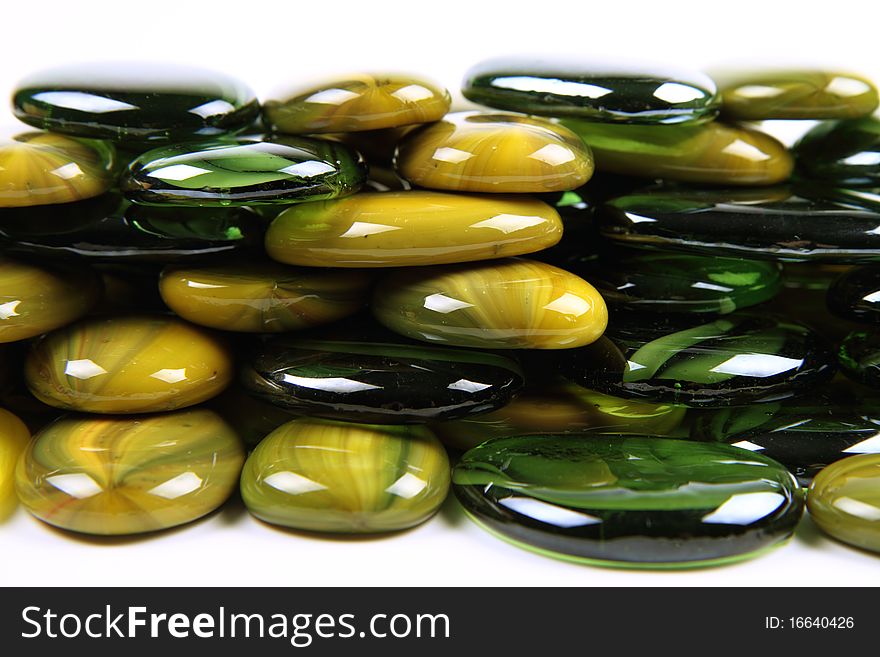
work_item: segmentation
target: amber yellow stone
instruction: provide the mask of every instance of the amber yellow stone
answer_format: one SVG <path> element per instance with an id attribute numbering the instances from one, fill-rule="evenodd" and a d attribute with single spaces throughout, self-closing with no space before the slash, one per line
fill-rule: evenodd
<path id="1" fill-rule="evenodd" d="M 362 193 L 342 199 L 291 206 L 274 220 L 267 233 L 266 248 L 271 257 L 282 262 L 317 267 L 387 267 L 452 263 L 497 258 L 540 251 L 557 243 L 562 235 L 562 222 L 556 210 L 543 202 L 530 197 L 462 195 L 424 191 Z"/>
<path id="2" fill-rule="evenodd" d="M 275 131 L 294 134 L 346 132 L 373 130 L 436 121 L 449 110 L 450 98 L 448 91 L 430 82 L 397 75 L 354 74 L 348 77 L 329 81 L 306 88 L 295 89 L 277 100 L 267 100 L 263 106 L 263 118 L 268 127 Z"/>
<path id="3" fill-rule="evenodd" d="M 591 151 L 577 135 L 564 127 L 544 119 L 501 113 L 460 112 L 447 115 L 442 121 L 416 130 L 406 136 L 397 147 L 396 162 L 398 170 L 405 179 L 422 187 L 454 191 L 508 193 L 548 192 L 571 190 L 587 182 L 592 175 L 594 167 Z"/>
<path id="4" fill-rule="evenodd" d="M 375 292 L 372 307 L 376 318 L 388 328 L 405 336 L 432 343 L 493 349 L 566 349 L 590 344 L 599 338 L 606 328 L 608 316 L 604 300 L 592 285 L 571 273 L 544 263 L 522 259 L 508 259 L 496 261 L 398 270 L 379 283 Z"/>
<path id="5" fill-rule="evenodd" d="M 177 409 L 204 401 L 220 393 L 231 380 L 233 373 L 232 357 L 223 342 L 206 331 L 171 317 L 157 316 L 126 316 L 122 317 L 94 317 L 48 335 L 35 344 L 25 363 L 25 377 L 29 390 L 44 403 L 59 408 L 96 413 L 139 413 Z"/>
<path id="6" fill-rule="evenodd" d="M 880 552 L 880 454 L 868 454 L 852 456 L 832 463 L 818 473 L 811 484 L 807 499 L 807 508 L 812 518 L 823 531 L 836 539 L 867 550 Z"/>
<path id="7" fill-rule="evenodd" d="M 14 414 L 0 407 L 0 520 L 4 520 L 15 507 L 16 501 L 14 486 L 14 474 L 17 461 L 19 456 L 26 446 L 30 437 L 30 432 L 24 423 Z"/>

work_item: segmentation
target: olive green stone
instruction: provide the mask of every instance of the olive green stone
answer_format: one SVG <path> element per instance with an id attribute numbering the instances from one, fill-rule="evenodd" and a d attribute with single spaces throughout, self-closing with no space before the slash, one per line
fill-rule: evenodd
<path id="1" fill-rule="evenodd" d="M 797 166 L 800 172 L 807 177 L 814 179 L 845 186 L 880 186 L 880 119 L 872 116 L 857 120 L 820 123 L 805 135 L 794 147 Z"/>
<path id="2" fill-rule="evenodd" d="M 863 384 L 874 387 L 880 387 L 880 331 L 876 328 L 852 331 L 841 343 L 838 353 L 838 360 L 843 371 L 846 375 Z"/>
<path id="3" fill-rule="evenodd" d="M 808 493 L 807 506 L 811 517 L 822 530 L 834 538 L 858 547 L 880 553 L 880 454 L 865 454 L 841 460 L 827 467 L 815 477 Z"/>

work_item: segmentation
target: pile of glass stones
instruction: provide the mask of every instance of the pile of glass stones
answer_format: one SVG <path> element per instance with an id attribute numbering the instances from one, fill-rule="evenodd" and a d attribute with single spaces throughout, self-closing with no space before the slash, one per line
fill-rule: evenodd
<path id="1" fill-rule="evenodd" d="M 219 508 L 237 488 L 253 517 L 308 532 L 385 533 L 412 528 L 433 516 L 451 491 L 470 516 L 489 531 L 529 550 L 590 563 L 640 567 L 710 565 L 753 556 L 790 539 L 807 506 L 818 527 L 843 542 L 880 552 L 880 263 L 880 171 L 878 89 L 863 77 L 840 71 L 758 71 L 714 76 L 588 61 L 513 58 L 484 61 L 466 74 L 462 89 L 472 108 L 452 112 L 449 91 L 418 77 L 359 74 L 288 89 L 260 102 L 247 86 L 222 74 L 183 67 L 90 65 L 43 71 L 20 82 L 11 109 L 24 126 L 7 131 L 0 145 L 0 509 L 6 516 L 18 501 L 38 519 L 69 531 L 101 535 L 146 533 L 190 522 Z M 803 137 L 789 147 L 770 135 L 777 120 L 803 120 Z"/>

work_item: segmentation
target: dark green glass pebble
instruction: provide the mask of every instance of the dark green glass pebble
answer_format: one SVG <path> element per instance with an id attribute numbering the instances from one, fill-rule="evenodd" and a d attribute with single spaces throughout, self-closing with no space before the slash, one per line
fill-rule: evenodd
<path id="1" fill-rule="evenodd" d="M 880 323 L 880 267 L 858 267 L 844 273 L 835 280 L 828 290 L 827 299 L 828 307 L 838 316 L 859 322 Z"/>
<path id="2" fill-rule="evenodd" d="M 738 190 L 717 190 L 653 189 L 615 199 L 604 205 L 600 212 L 600 232 L 618 244 L 637 247 L 658 248 L 701 254 L 785 260 L 815 260 L 827 262 L 850 263 L 880 261 L 880 207 L 852 199 L 836 200 L 830 196 L 806 196 L 808 190 L 781 188 Z"/>
<path id="3" fill-rule="evenodd" d="M 833 354 L 825 342 L 804 326 L 756 313 L 739 312 L 699 325 L 671 316 L 662 319 L 657 316 L 617 316 L 610 324 L 605 336 L 590 346 L 567 352 L 560 360 L 561 372 L 573 381 L 608 394 L 695 406 L 726 406 L 778 400 L 797 395 L 831 378 L 835 370 Z"/>
<path id="4" fill-rule="evenodd" d="M 242 372 L 241 382 L 249 392 L 265 400 L 305 415 L 357 422 L 390 424 L 413 423 L 454 419 L 498 408 L 506 404 L 523 385 L 523 375 L 515 362 L 500 356 L 472 351 L 426 347 L 387 342 L 355 342 L 328 340 L 306 340 L 285 337 L 273 340 L 262 345 Z"/>
<path id="5" fill-rule="evenodd" d="M 261 252 L 266 221 L 247 208 L 164 208 L 135 205 L 118 194 L 112 193 L 97 198 L 70 204 L 61 212 L 54 206 L 1 210 L 0 215 L 0 250 L 49 258 L 85 258 L 95 262 L 136 263 L 202 262 Z"/>
<path id="6" fill-rule="evenodd" d="M 122 143 L 160 143 L 220 135 L 246 127 L 259 114 L 259 105 L 253 92 L 241 82 L 224 74 L 201 69 L 153 63 L 95 63 L 60 67 L 32 74 L 19 83 L 13 94 L 13 107 L 16 117 L 30 125 L 60 133 L 111 140 Z"/>
<path id="7" fill-rule="evenodd" d="M 355 193 L 366 181 L 367 169 L 360 155 L 339 143 L 303 137 L 283 137 L 267 139 L 257 136 L 178 144 L 148 151 L 132 162 L 120 185 L 125 194 L 135 202 L 154 205 L 187 205 L 210 206 L 285 204 L 330 199 Z"/>
<path id="8" fill-rule="evenodd" d="M 556 58 L 514 57 L 493 58 L 478 64 L 468 71 L 463 82 L 462 94 L 471 101 L 497 108 L 530 114 L 557 117 L 576 117 L 605 122 L 656 124 L 688 123 L 711 119 L 718 113 L 719 100 L 714 82 L 704 74 L 646 67 L 610 66 L 596 61 Z"/>
<path id="9" fill-rule="evenodd" d="M 854 380 L 872 387 L 880 387 L 880 329 L 870 329 L 853 331 L 842 342 L 838 351 L 838 360 L 843 372 Z"/>
<path id="10" fill-rule="evenodd" d="M 453 491 L 471 517 L 492 532 L 520 546 L 553 556 L 606 565 L 657 568 L 724 563 L 751 556 L 789 539 L 803 512 L 803 501 L 794 477 L 783 467 L 765 456 L 723 444 L 700 443 L 647 436 L 558 436 L 553 434 L 504 438 L 489 441 L 465 453 L 453 473 Z"/>
<path id="11" fill-rule="evenodd" d="M 880 185 L 880 118 L 868 117 L 864 119 L 821 123 L 806 134 L 794 148 L 798 170 L 806 177 L 847 186 L 873 186 Z"/>

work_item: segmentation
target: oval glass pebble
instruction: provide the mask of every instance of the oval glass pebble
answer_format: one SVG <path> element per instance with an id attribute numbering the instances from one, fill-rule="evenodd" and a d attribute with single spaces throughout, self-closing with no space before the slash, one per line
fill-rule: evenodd
<path id="1" fill-rule="evenodd" d="M 829 309 L 838 316 L 860 322 L 873 323 L 880 323 L 880 267 L 856 267 L 839 276 L 828 289 L 827 296 L 827 301 Z"/>
<path id="2" fill-rule="evenodd" d="M 23 506 L 40 520 L 65 530 L 98 535 L 125 535 L 161 530 L 193 521 L 211 512 L 226 501 L 235 488 L 245 456 L 243 445 L 230 427 L 214 412 L 202 408 L 165 414 L 131 417 L 67 416 L 46 427 L 35 436 L 19 463 L 16 474 L 16 490 Z"/>
<path id="3" fill-rule="evenodd" d="M 91 318 L 45 336 L 35 343 L 25 363 L 25 377 L 29 389 L 41 401 L 57 408 L 95 413 L 127 414 L 171 410 L 196 404 L 219 394 L 231 381 L 233 374 L 232 358 L 225 344 L 212 334 L 170 316 L 128 316 Z"/>
<path id="4" fill-rule="evenodd" d="M 253 91 L 235 78 L 213 71 L 173 64 L 127 62 L 123 64 L 106 62 L 63 66 L 34 73 L 20 81 L 13 94 L 13 107 L 16 117 L 28 124 L 55 132 L 111 140 L 126 144 L 156 143 L 219 135 L 246 127 L 259 113 L 259 106 Z"/>
<path id="5" fill-rule="evenodd" d="M 176 314 L 193 323 L 227 331 L 271 333 L 302 329 L 332 322 L 351 315 L 363 307 L 372 279 L 361 272 L 305 269 L 289 267 L 272 263 L 243 263 L 205 267 L 172 267 L 164 270 L 158 283 L 163 300 Z"/>
<path id="6" fill-rule="evenodd" d="M 321 200 L 348 195 L 358 190 L 366 179 L 366 166 L 360 155 L 339 143 L 303 137 L 281 137 L 265 140 L 260 137 L 239 137 L 212 141 L 177 144 L 148 151 L 132 162 L 127 173 L 120 182 L 120 187 L 127 196 L 138 203 L 207 206 L 282 204 Z"/>
<path id="7" fill-rule="evenodd" d="M 448 91 L 430 82 L 400 75 L 382 75 L 357 74 L 285 93 L 281 100 L 267 100 L 263 108 L 263 119 L 267 126 L 277 132 L 297 134 L 366 131 L 437 121 L 447 113 L 451 102 Z"/>
<path id="8" fill-rule="evenodd" d="M 517 363 L 502 356 L 462 350 L 437 348 L 388 342 L 352 342 L 341 340 L 304 340 L 292 337 L 283 337 L 261 345 L 242 372 L 242 384 L 253 394 L 273 403 L 311 417 L 321 417 L 356 422 L 387 423 L 415 423 L 456 418 L 486 412 L 505 405 L 523 385 L 523 375 Z"/>
<path id="9" fill-rule="evenodd" d="M 453 191 L 507 193 L 534 193 L 570 190 L 578 187 L 590 179 L 594 168 L 591 151 L 579 137 L 566 128 L 543 119 L 503 113 L 458 112 L 448 115 L 442 120 L 407 134 L 398 145 L 395 160 L 396 167 L 403 178 L 420 187 Z"/>
<path id="10" fill-rule="evenodd" d="M 843 372 L 852 379 L 866 385 L 873 387 L 880 387 L 880 331 L 876 328 L 861 330 L 856 330 L 847 335 L 841 344 L 838 351 L 838 360 Z"/>
<path id="11" fill-rule="evenodd" d="M 470 516 L 490 532 L 517 545 L 546 555 L 601 565 L 662 568 L 726 563 L 753 556 L 790 538 L 803 512 L 803 503 L 795 479 L 785 468 L 765 456 L 726 445 L 696 443 L 649 436 L 534 435 L 495 439 L 466 453 L 454 469 L 452 489 Z"/>
<path id="12" fill-rule="evenodd" d="M 463 262 L 524 254 L 545 249 L 557 243 L 562 235 L 562 222 L 557 212 L 545 203 L 532 198 L 512 196 L 467 196 L 425 191 L 359 193 L 347 198 L 315 203 L 302 204 L 286 209 L 272 223 L 266 235 L 266 250 L 273 259 L 286 263 L 317 267 L 391 267 Z"/>
<path id="13" fill-rule="evenodd" d="M 567 349 L 592 343 L 601 336 L 607 324 L 607 309 L 601 296 L 589 283 L 568 272 L 544 263 L 522 259 L 507 259 L 488 263 L 430 267 L 393 273 L 379 283 L 374 294 L 372 309 L 376 318 L 389 329 L 413 339 L 434 343 L 491 349 Z"/>
<path id="14" fill-rule="evenodd" d="M 801 173 L 812 179 L 844 186 L 880 186 L 880 117 L 867 117 L 859 120 L 820 123 L 804 136 L 794 147 L 797 166 Z"/>
<path id="15" fill-rule="evenodd" d="M 16 506 L 17 502 L 14 485 L 14 478 L 15 468 L 19 457 L 27 445 L 30 438 L 30 432 L 25 424 L 17 416 L 5 409 L 0 408 L 0 523 L 4 520 Z"/>
<path id="16" fill-rule="evenodd" d="M 447 495 L 450 480 L 449 463 L 444 448 L 428 429 L 422 426 L 395 426 L 367 425 L 300 419 L 282 425 L 260 443 L 247 460 L 241 478 L 241 493 L 248 510 L 256 517 L 268 523 L 309 531 L 341 533 L 378 533 L 406 529 L 422 523 L 435 514 Z"/>

